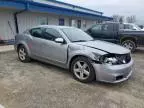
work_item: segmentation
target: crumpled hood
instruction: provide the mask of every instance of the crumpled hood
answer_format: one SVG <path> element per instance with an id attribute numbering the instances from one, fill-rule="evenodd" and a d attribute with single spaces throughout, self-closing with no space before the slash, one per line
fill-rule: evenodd
<path id="1" fill-rule="evenodd" d="M 94 40 L 96 41 L 81 42 L 76 43 L 76 44 L 81 45 L 92 48 L 100 50 L 108 53 L 117 54 L 123 54 L 130 53 L 130 50 L 127 49 L 123 47 L 122 46 L 107 42 L 98 40 Z"/>

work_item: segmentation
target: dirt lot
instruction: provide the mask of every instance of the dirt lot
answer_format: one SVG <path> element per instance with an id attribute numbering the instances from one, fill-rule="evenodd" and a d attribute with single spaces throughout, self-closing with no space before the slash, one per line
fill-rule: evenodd
<path id="1" fill-rule="evenodd" d="M 43 63 L 37 62 L 38 61 L 33 61 L 30 63 L 25 64 L 20 62 L 17 58 L 17 54 L 14 52 L 0 53 L 0 103 L 7 108 L 144 108 L 144 50 L 138 50 L 133 56 L 135 60 L 135 72 L 132 78 L 125 82 L 118 84 L 109 84 L 94 82 L 90 84 L 83 84 L 74 80 L 71 75 L 68 71 L 54 66 Z"/>

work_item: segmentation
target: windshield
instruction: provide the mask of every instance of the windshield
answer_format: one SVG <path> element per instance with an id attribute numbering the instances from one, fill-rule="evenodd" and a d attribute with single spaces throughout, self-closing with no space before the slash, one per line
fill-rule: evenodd
<path id="1" fill-rule="evenodd" d="M 83 31 L 79 29 L 75 28 L 63 28 L 62 30 L 66 35 L 71 42 L 80 42 L 91 41 L 94 39 L 92 37 Z"/>

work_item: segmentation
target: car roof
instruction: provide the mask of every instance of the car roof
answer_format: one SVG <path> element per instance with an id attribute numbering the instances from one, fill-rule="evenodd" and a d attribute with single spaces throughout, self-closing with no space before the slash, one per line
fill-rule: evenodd
<path id="1" fill-rule="evenodd" d="M 76 27 L 63 26 L 50 25 L 38 25 L 40 26 L 36 26 L 32 28 L 40 28 L 38 27 L 49 28 L 59 29 L 68 28 L 74 28 Z"/>

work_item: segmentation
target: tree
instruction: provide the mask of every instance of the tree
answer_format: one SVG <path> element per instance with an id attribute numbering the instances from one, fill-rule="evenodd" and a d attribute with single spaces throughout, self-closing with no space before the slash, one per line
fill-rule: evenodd
<path id="1" fill-rule="evenodd" d="M 119 22 L 122 23 L 124 23 L 124 17 L 122 16 L 120 16 Z"/>
<path id="2" fill-rule="evenodd" d="M 135 23 L 136 21 L 136 16 L 132 15 L 134 16 L 128 16 L 126 19 L 127 23 Z"/>
<path id="3" fill-rule="evenodd" d="M 119 15 L 114 15 L 112 16 L 113 18 L 114 23 L 115 22 L 119 22 Z"/>
<path id="4" fill-rule="evenodd" d="M 113 21 L 115 22 L 124 23 L 124 16 L 117 15 L 113 15 Z"/>

